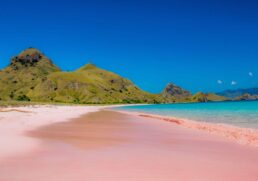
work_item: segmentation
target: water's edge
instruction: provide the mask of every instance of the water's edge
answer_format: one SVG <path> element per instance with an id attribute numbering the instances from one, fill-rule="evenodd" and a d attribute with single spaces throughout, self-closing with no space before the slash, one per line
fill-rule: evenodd
<path id="1" fill-rule="evenodd" d="M 128 111 L 123 110 L 111 109 L 112 111 L 116 111 L 122 113 L 132 115 L 148 118 L 158 119 L 163 121 L 167 121 L 179 125 L 177 126 L 182 126 L 186 128 L 189 128 L 203 131 L 207 132 L 211 134 L 222 136 L 226 138 L 236 142 L 243 145 L 248 145 L 256 147 L 258 147 L 258 129 L 246 128 L 244 128 L 222 123 L 215 123 L 201 122 L 188 119 L 184 119 L 176 117 L 167 116 L 163 116 L 155 114 L 151 114 L 142 112 Z"/>
<path id="2" fill-rule="evenodd" d="M 233 125 L 237 127 L 256 129 L 258 129 L 258 101 L 250 101 L 248 102 L 221 102 L 197 103 L 177 104 L 179 103 L 173 104 L 151 105 L 129 106 L 125 106 L 115 108 L 121 110 L 139 112 L 143 112 L 147 114 L 154 114 L 162 116 L 179 118 L 193 120 L 202 122 L 213 123 L 219 123 Z"/>

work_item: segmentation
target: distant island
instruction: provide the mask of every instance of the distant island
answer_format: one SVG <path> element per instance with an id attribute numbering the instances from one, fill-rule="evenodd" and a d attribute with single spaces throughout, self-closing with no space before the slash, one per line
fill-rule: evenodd
<path id="1" fill-rule="evenodd" d="M 230 90 L 226 90 L 222 92 L 217 93 L 217 95 L 223 96 L 229 98 L 227 99 L 240 100 L 257 100 L 258 98 L 258 88 L 251 88 L 247 89 L 242 89 Z"/>
<path id="2" fill-rule="evenodd" d="M 38 50 L 34 48 L 28 48 L 16 56 L 12 57 L 10 63 L 7 67 L 0 71 L 0 101 L 21 101 L 44 102 L 72 103 L 85 104 L 103 104 L 134 103 L 166 103 L 189 102 L 204 102 L 215 101 L 240 100 L 257 99 L 258 96 L 254 95 L 249 95 L 248 92 L 241 92 L 241 94 L 233 97 L 229 96 L 227 92 L 215 94 L 213 93 L 205 93 L 199 92 L 194 95 L 178 86 L 171 83 L 168 83 L 161 93 L 156 94 L 152 94 L 144 91 L 135 85 L 131 81 L 116 74 L 99 68 L 92 64 L 87 64 L 72 72 L 61 71 L 51 60 Z"/>

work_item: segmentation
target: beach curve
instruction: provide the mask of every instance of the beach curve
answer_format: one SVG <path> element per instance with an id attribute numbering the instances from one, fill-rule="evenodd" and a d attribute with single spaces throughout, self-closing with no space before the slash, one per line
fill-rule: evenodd
<path id="1" fill-rule="evenodd" d="M 235 126 L 223 123 L 212 123 L 196 121 L 188 119 L 169 116 L 162 116 L 160 115 L 141 112 L 128 111 L 120 110 L 113 110 L 116 111 L 121 112 L 127 114 L 136 115 L 142 117 L 157 119 L 173 123 L 187 128 L 194 129 L 207 132 L 216 135 L 221 136 L 236 142 L 243 145 L 247 145 L 251 146 L 258 147 L 258 131 L 257 129 L 245 128 Z"/>
<path id="2" fill-rule="evenodd" d="M 243 146 L 210 134 L 196 130 L 183 127 L 156 119 L 126 114 L 111 111 L 101 110 L 103 111 L 93 112 L 67 122 L 54 123 L 28 132 L 28 136 L 41 140 L 40 149 L 15 158 L 6 159 L 5 162 L 0 163 L 0 180 L 7 181 L 22 181 L 20 180 L 32 181 L 36 180 L 41 181 L 47 180 L 52 181 L 67 181 L 74 180 L 78 181 L 89 180 L 101 180 L 112 181 L 116 180 L 131 181 L 156 181 L 185 180 L 198 181 L 203 180 L 238 181 L 243 180 L 256 181 L 258 176 L 257 166 L 258 160 L 257 149 L 253 147 Z"/>

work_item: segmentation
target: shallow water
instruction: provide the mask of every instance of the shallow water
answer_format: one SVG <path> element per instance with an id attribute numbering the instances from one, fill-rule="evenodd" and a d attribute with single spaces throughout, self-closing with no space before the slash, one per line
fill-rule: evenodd
<path id="1" fill-rule="evenodd" d="M 114 108 L 116 109 L 128 111 L 141 112 L 173 117 L 184 118 L 193 120 L 198 121 L 214 123 L 224 123 L 233 125 L 241 127 L 252 128 L 258 129 L 258 101 L 243 101 L 239 102 L 221 102 L 199 103 L 170 104 L 150 105 L 146 105 L 126 106 Z"/>

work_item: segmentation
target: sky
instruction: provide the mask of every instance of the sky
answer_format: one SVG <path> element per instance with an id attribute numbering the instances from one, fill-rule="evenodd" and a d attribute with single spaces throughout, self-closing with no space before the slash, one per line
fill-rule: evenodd
<path id="1" fill-rule="evenodd" d="M 28 47 L 34 47 L 39 49 L 64 71 L 72 71 L 89 62 L 93 63 L 99 67 L 112 71 L 131 80 L 143 90 L 155 93 L 160 92 L 168 82 L 174 83 L 194 93 L 198 91 L 209 92 L 217 92 L 227 89 L 258 87 L 258 1 L 242 0 L 172 0 L 168 1 L 162 0 L 112 0 L 108 1 L 104 0 L 65 0 L 61 1 L 53 0 L 39 0 L 35 1 L 27 0 L 0 1 L 0 69 L 8 65 L 11 57 Z"/>

